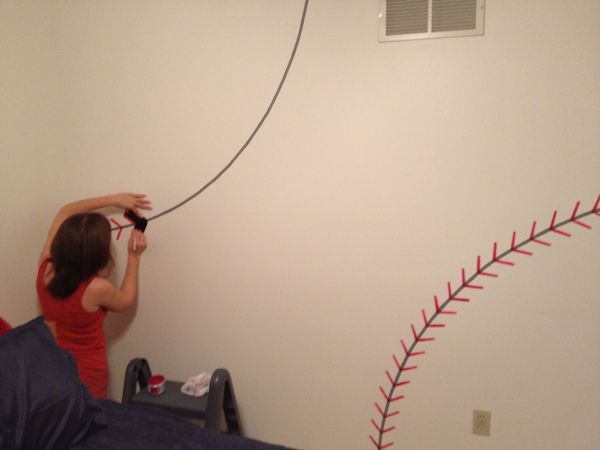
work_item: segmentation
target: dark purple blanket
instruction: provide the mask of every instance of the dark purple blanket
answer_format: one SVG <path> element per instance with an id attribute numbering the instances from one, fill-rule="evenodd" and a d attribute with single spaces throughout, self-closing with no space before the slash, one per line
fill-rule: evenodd
<path id="1" fill-rule="evenodd" d="M 283 447 L 269 444 L 250 439 L 203 429 L 194 425 L 185 419 L 161 410 L 139 405 L 124 406 L 111 400 L 98 401 L 105 411 L 107 426 L 90 432 L 84 440 L 74 447 L 75 450 L 157 450 L 161 449 L 172 450 L 290 450 Z"/>

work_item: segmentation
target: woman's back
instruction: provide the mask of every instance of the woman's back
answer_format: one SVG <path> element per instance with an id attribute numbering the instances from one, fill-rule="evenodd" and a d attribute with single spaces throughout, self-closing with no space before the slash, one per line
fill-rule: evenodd
<path id="1" fill-rule="evenodd" d="M 36 287 L 41 308 L 46 320 L 55 325 L 57 343 L 73 355 L 77 364 L 80 378 L 88 387 L 95 398 L 107 398 L 108 373 L 105 337 L 103 330 L 103 322 L 107 312 L 104 308 L 93 312 L 84 311 L 82 304 L 82 298 L 87 288 L 95 277 L 91 277 L 80 283 L 75 292 L 65 298 L 55 298 L 48 290 L 45 275 L 48 269 L 49 260 L 45 260 L 40 266 L 36 282 Z"/>

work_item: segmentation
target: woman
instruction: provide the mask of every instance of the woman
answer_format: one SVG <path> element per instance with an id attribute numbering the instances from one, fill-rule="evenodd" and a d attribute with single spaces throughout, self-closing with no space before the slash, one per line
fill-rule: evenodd
<path id="1" fill-rule="evenodd" d="M 93 212 L 98 209 L 113 206 L 132 210 L 139 215 L 141 209 L 150 209 L 150 203 L 143 194 L 121 193 L 112 195 L 81 200 L 66 205 L 60 209 L 51 226 L 40 256 L 36 286 L 42 311 L 56 337 L 58 345 L 71 352 L 77 364 L 80 379 L 88 387 L 95 398 L 107 398 L 108 382 L 108 369 L 103 322 L 108 311 L 122 312 L 133 306 L 138 296 L 138 278 L 140 259 L 147 245 L 145 235 L 137 230 L 133 230 L 129 238 L 127 267 L 122 281 L 118 289 L 107 278 L 113 265 L 110 250 L 111 234 L 110 223 L 104 215 Z"/>
<path id="2" fill-rule="evenodd" d="M 7 322 L 1 317 L 0 318 L 0 336 L 1 336 L 12 329 L 11 325 Z"/>

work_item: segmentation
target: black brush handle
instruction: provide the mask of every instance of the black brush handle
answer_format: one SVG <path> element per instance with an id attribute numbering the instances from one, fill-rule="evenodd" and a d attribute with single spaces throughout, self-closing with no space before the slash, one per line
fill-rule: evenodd
<path id="1" fill-rule="evenodd" d="M 148 221 L 146 218 L 137 215 L 134 211 L 130 210 L 126 210 L 124 214 L 125 217 L 133 223 L 135 229 L 139 230 L 142 232 L 144 232 L 146 228 Z"/>

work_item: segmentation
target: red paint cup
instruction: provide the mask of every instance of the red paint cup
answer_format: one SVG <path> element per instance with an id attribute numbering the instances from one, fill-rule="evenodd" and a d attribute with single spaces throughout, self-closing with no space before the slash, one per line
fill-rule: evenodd
<path id="1" fill-rule="evenodd" d="M 165 390 L 165 377 L 161 375 L 154 375 L 149 378 L 148 389 L 150 394 L 154 396 L 162 394 Z"/>

